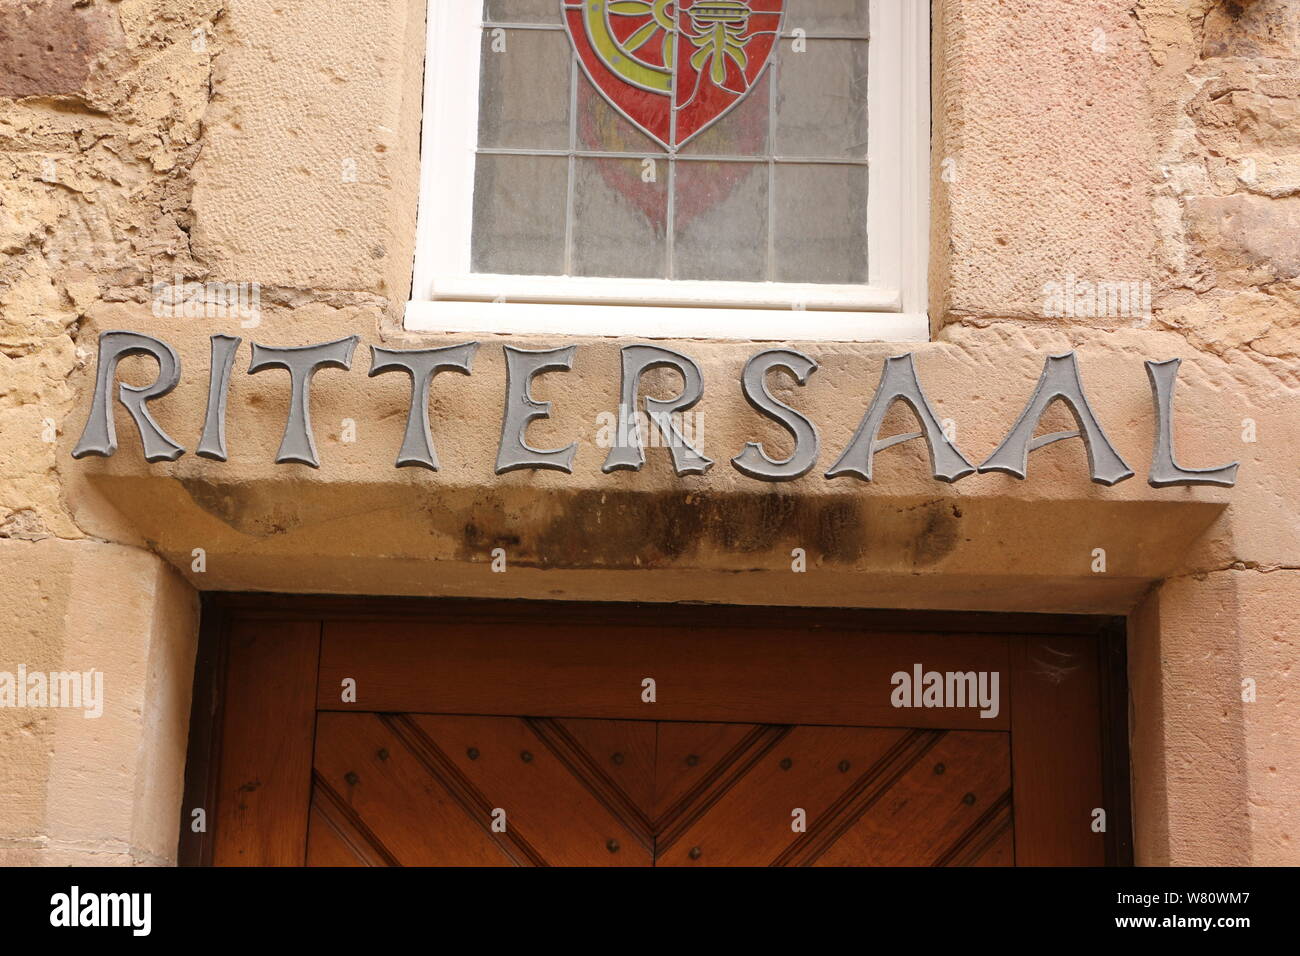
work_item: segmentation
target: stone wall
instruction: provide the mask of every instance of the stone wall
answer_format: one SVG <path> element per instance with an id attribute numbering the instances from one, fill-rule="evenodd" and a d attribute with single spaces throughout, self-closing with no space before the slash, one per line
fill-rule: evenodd
<path id="1" fill-rule="evenodd" d="M 368 379 L 361 349 L 350 372 L 322 371 L 312 399 L 322 469 L 273 465 L 288 402 L 284 372 L 248 376 L 245 342 L 231 384 L 229 463 L 194 456 L 207 395 L 208 335 L 220 332 L 278 346 L 360 335 L 363 344 L 411 345 L 469 338 L 404 334 L 417 187 L 424 13 L 421 0 L 115 0 L 6 0 L 0 17 L 0 505 L 0 666 L 100 668 L 109 676 L 110 709 L 101 722 L 0 709 L 0 860 L 165 862 L 173 858 L 199 589 L 667 600 L 1130 613 L 1136 848 L 1144 863 L 1296 862 L 1294 791 L 1300 783 L 1293 670 L 1300 587 L 1298 208 L 1300 201 L 1300 10 L 1285 0 L 943 0 L 935 5 L 932 343 L 914 349 L 925 388 L 972 462 L 988 456 L 1023 407 L 1047 354 L 1077 348 L 1088 393 L 1112 440 L 1138 476 L 1109 490 L 1090 483 L 1078 441 L 1034 452 L 1027 482 L 992 473 L 940 485 L 915 441 L 880 454 L 874 483 L 821 478 L 860 420 L 891 345 L 798 345 L 822 365 L 807 387 L 778 393 L 818 422 L 823 442 L 818 469 L 778 487 L 743 478 L 727 461 L 752 439 L 779 453 L 785 434 L 748 408 L 735 384 L 747 357 L 771 343 L 674 342 L 705 368 L 708 475 L 677 479 L 658 448 L 640 473 L 601 474 L 596 417 L 617 404 L 619 340 L 484 336 L 473 376 L 438 379 L 432 411 L 443 471 L 394 470 L 408 396 L 398 375 Z M 116 327 L 151 333 L 178 349 L 186 375 L 153 414 L 191 452 L 172 464 L 146 465 L 129 419 L 117 409 L 122 449 L 113 459 L 70 459 L 86 415 L 98 332 Z M 535 397 L 555 402 L 554 416 L 529 431 L 539 448 L 581 442 L 574 473 L 492 474 L 505 383 L 501 344 L 542 347 L 579 342 L 574 372 L 539 379 Z M 1179 357 L 1178 456 L 1189 467 L 1242 461 L 1237 488 L 1153 489 L 1145 483 L 1154 423 L 1142 359 Z M 155 315 L 153 285 L 176 278 L 260 284 L 261 323 Z M 1045 315 L 1045 287 L 1076 280 L 1151 283 L 1151 313 Z M 148 383 L 152 364 L 128 359 L 122 380 Z M 806 549 L 810 571 L 794 583 L 791 549 Z M 507 550 L 510 573 L 488 571 L 494 547 Z M 1257 683 L 1257 702 L 1240 701 L 1244 677 Z M 1107 550 L 1106 573 L 1092 571 L 1094 549 Z M 357 441 L 343 441 L 344 418 L 356 421 Z M 885 429 L 911 425 L 896 408 Z"/>

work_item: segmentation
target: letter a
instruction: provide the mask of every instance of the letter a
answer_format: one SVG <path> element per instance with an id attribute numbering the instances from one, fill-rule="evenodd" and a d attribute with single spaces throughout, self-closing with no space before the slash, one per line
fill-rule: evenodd
<path id="1" fill-rule="evenodd" d="M 827 479 L 852 473 L 868 481 L 872 481 L 872 464 L 876 452 L 911 439 L 924 438 L 927 444 L 934 479 L 951 483 L 973 473 L 975 469 L 948 438 L 929 404 L 917 378 L 912 353 L 887 358 L 883 375 L 871 404 L 854 437 L 839 459 L 826 474 Z M 905 401 L 912 410 L 923 430 L 879 440 L 877 436 L 886 414 L 896 401 Z"/>
<path id="2" fill-rule="evenodd" d="M 979 468 L 980 472 L 1000 471 L 1025 479 L 1029 452 L 1058 441 L 1078 437 L 1083 440 L 1087 452 L 1091 477 L 1094 482 L 1110 486 L 1133 476 L 1133 472 L 1112 446 L 1088 403 L 1082 387 L 1075 351 L 1048 357 L 1033 396 L 1006 438 Z M 1069 407 L 1079 430 L 1072 432 L 1060 432 L 1034 438 L 1034 432 L 1046 408 L 1059 398 Z"/>

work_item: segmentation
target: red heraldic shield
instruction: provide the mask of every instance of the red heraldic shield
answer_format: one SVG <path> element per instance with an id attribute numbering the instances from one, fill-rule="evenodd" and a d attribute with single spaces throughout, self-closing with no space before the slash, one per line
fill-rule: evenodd
<path id="1" fill-rule="evenodd" d="M 614 108 L 670 151 L 676 150 L 735 107 L 757 84 L 775 49 L 782 29 L 785 0 L 562 0 L 567 31 L 581 64 L 594 85 Z"/>

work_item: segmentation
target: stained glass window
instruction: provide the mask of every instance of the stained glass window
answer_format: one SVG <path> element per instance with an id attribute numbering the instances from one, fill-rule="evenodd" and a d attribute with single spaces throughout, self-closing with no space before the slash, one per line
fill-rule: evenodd
<path id="1" fill-rule="evenodd" d="M 472 271 L 489 274 L 845 284 L 867 284 L 869 0 L 484 0 L 471 253 Z"/>

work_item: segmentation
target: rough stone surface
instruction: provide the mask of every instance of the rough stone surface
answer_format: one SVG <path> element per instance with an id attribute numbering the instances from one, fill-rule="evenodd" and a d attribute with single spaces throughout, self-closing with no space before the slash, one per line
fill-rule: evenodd
<path id="1" fill-rule="evenodd" d="M 1300 52 L 1300 7 L 1282 0 L 1229 0 L 1215 5 L 1205 16 L 1202 56 L 1206 60 L 1218 57 L 1244 57 L 1249 58 L 1292 57 Z"/>
<path id="2" fill-rule="evenodd" d="M 103 673 L 105 699 L 102 716 L 89 719 L 78 709 L 0 709 L 0 860 L 54 865 L 157 864 L 175 861 L 190 700 L 198 607 L 194 593 L 164 562 L 142 550 L 90 541 L 47 540 L 36 543 L 0 540 L 0 567 L 9 568 L 0 597 L 0 616 L 8 623 L 0 649 L 0 668 L 13 672 L 20 661 L 31 671 Z M 19 575 L 11 569 L 20 562 L 25 570 Z"/>
<path id="3" fill-rule="evenodd" d="M 935 5 L 932 342 L 915 350 L 925 389 L 974 463 L 995 447 L 1029 396 L 1046 355 L 1075 347 L 1098 417 L 1138 477 L 1108 490 L 1088 482 L 1079 441 L 1062 442 L 1032 454 L 1028 481 L 982 474 L 948 487 L 928 479 L 923 445 L 913 442 L 880 453 L 875 483 L 819 477 L 854 431 L 892 345 L 802 345 L 822 366 L 806 388 L 777 391 L 819 424 L 824 450 L 813 475 L 776 487 L 742 478 L 728 462 L 751 439 L 783 451 L 786 434 L 748 408 L 735 382 L 755 343 L 668 342 L 698 358 L 706 374 L 705 451 L 718 462 L 706 476 L 676 479 L 661 447 L 640 473 L 601 474 L 597 416 L 617 403 L 617 340 L 585 340 L 572 373 L 543 377 L 533 393 L 556 409 L 529 432 L 538 448 L 580 442 L 575 474 L 492 474 L 505 380 L 501 344 L 546 348 L 569 340 L 485 335 L 473 377 L 440 377 L 430 407 L 443 471 L 394 470 L 408 402 L 400 375 L 368 379 L 364 346 L 350 372 L 321 372 L 312 407 L 323 468 L 273 465 L 288 395 L 284 372 L 247 376 L 248 340 L 287 346 L 359 334 L 365 344 L 441 344 L 464 337 L 403 334 L 417 192 L 424 4 L 418 0 L 246 0 L 90 0 L 73 4 L 30 0 L 0 8 L 0 336 L 0 667 L 110 667 L 114 711 L 99 722 L 50 713 L 0 712 L 0 862 L 166 862 L 174 856 L 198 591 L 215 588 L 590 599 L 691 600 L 1130 613 L 1136 846 L 1144 863 L 1295 862 L 1294 648 L 1300 549 L 1296 448 L 1300 446 L 1300 83 L 1294 4 L 1283 0 L 943 0 Z M 68 455 L 84 424 L 98 333 L 116 327 L 153 333 L 178 348 L 186 374 L 153 414 L 191 453 L 172 464 L 146 466 L 132 424 L 118 407 L 119 455 L 75 462 Z M 1152 489 L 1145 483 L 1154 424 L 1142 359 L 1180 357 L 1176 453 L 1189 466 L 1243 463 L 1236 489 Z M 182 280 L 260 283 L 261 321 L 157 315 L 154 283 Z M 243 335 L 230 398 L 228 463 L 194 457 L 206 396 L 209 334 Z M 1046 315 L 1044 287 L 1070 277 L 1089 282 L 1150 282 L 1151 314 Z M 150 364 L 136 357 L 121 364 L 122 381 L 149 382 Z M 794 582 L 788 565 L 792 548 L 806 548 L 811 572 Z M 491 548 L 507 549 L 511 573 L 488 572 Z M 1258 680 L 1257 703 L 1239 701 L 1241 678 Z M 905 431 L 912 422 L 896 408 L 885 432 Z M 1090 570 L 1096 547 L 1107 550 L 1107 573 Z M 667 394 L 672 379 L 652 376 L 646 390 Z M 192 570 L 193 548 L 205 548 L 207 570 Z M 1069 425 L 1057 409 L 1044 427 Z"/>
<path id="4" fill-rule="evenodd" d="M 311 0 L 249 0 L 226 9 L 220 34 L 234 41 L 215 71 L 203 153 L 195 166 L 193 246 L 198 257 L 226 281 L 256 281 L 269 288 L 284 287 L 296 295 L 334 290 L 375 303 L 403 304 L 409 291 L 415 203 L 405 201 L 416 187 L 418 169 L 411 146 L 420 130 L 420 86 L 399 81 L 406 76 L 420 77 L 424 31 L 423 3 L 386 0 L 336 0 L 327 5 Z"/>
<path id="5" fill-rule="evenodd" d="M 89 76 L 96 59 L 122 37 L 109 7 L 104 4 L 93 6 L 70 0 L 17 0 L 0 7 L 0 97 L 11 98 L 78 93 Z"/>
<path id="6" fill-rule="evenodd" d="M 1294 610 L 1300 598 L 1300 570 L 1236 570 L 1169 579 L 1133 615 L 1130 650 L 1133 699 L 1133 787 L 1137 817 L 1135 839 L 1138 864 L 1165 865 L 1194 859 L 1205 865 L 1292 865 L 1296 858 L 1297 811 L 1293 785 L 1300 768 L 1300 746 L 1291 730 L 1297 706 L 1293 673 L 1298 639 Z M 1248 681 L 1254 700 L 1244 699 Z M 1184 799 L 1189 791 L 1201 795 L 1195 800 Z"/>
<path id="7" fill-rule="evenodd" d="M 983 316 L 1029 320 L 1043 318 L 1044 285 L 1071 275 L 1090 281 L 1151 281 L 1155 241 L 1151 195 L 1152 156 L 1158 147 L 1152 136 L 1151 61 L 1130 4 L 1114 2 L 1078 3 L 1067 0 L 950 0 L 935 6 L 944 53 L 935 63 L 936 160 L 954 160 L 957 181 L 934 180 L 932 194 L 937 213 L 939 276 L 947 275 L 932 322 L 938 325 Z"/>

